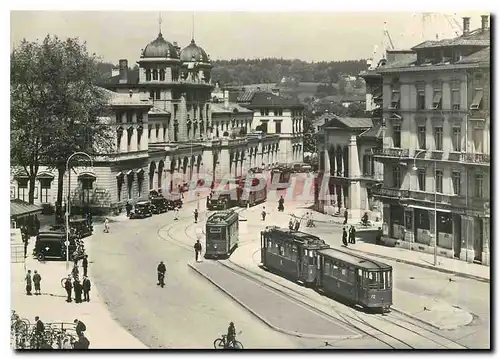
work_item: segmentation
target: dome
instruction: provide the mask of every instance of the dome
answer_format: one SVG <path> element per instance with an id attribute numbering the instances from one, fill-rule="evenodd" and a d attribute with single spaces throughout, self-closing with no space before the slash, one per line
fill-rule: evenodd
<path id="1" fill-rule="evenodd" d="M 176 49 L 174 45 L 164 39 L 161 33 L 159 33 L 157 38 L 153 41 L 147 45 L 143 52 L 142 57 L 147 58 L 166 58 L 169 51 L 169 58 L 178 58 L 178 54 Z"/>
<path id="2" fill-rule="evenodd" d="M 209 60 L 208 56 L 204 50 L 196 44 L 194 38 L 189 45 L 180 51 L 180 60 L 184 62 L 190 62 L 194 60 L 195 61 L 207 63 L 209 62 Z"/>

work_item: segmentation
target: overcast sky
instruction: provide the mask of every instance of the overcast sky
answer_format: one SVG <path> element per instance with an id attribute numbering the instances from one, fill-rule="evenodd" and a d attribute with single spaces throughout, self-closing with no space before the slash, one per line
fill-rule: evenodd
<path id="1" fill-rule="evenodd" d="M 396 48 L 408 48 L 428 39 L 435 39 L 437 32 L 440 38 L 452 37 L 457 29 L 451 26 L 442 13 L 425 16 L 421 13 L 346 13 L 330 12 L 310 13 L 190 12 L 161 12 L 163 37 L 170 42 L 177 41 L 181 47 L 189 45 L 194 22 L 194 36 L 196 41 L 214 59 L 281 57 L 286 58 L 296 58 L 307 61 L 329 61 L 368 58 L 372 56 L 375 46 L 382 49 L 384 21 Z M 132 12 L 102 11 L 98 12 L 12 11 L 11 16 L 11 48 L 25 38 L 29 40 L 42 39 L 48 33 L 64 37 L 79 37 L 87 42 L 89 51 L 96 53 L 106 61 L 114 63 L 123 58 L 132 63 L 139 59 L 141 49 L 157 37 L 159 29 L 159 12 Z M 471 16 L 471 29 L 480 26 L 480 15 L 485 12 L 446 13 L 462 24 L 461 16 Z"/>

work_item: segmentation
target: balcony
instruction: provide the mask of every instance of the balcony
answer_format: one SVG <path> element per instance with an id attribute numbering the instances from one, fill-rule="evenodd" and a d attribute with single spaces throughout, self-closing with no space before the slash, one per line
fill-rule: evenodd
<path id="1" fill-rule="evenodd" d="M 462 155 L 462 161 L 468 164 L 473 164 L 490 165 L 490 155 L 488 154 L 465 153 L 464 153 Z"/>
<path id="2" fill-rule="evenodd" d="M 365 173 L 360 176 L 360 177 L 362 180 L 369 181 L 383 182 L 383 175 L 380 173 L 370 174 L 372 173 Z"/>
<path id="3" fill-rule="evenodd" d="M 465 196 L 450 196 L 452 206 L 463 209 L 468 209 L 481 212 L 489 212 L 491 203 L 490 204 L 490 199 L 483 198 L 470 196 L 466 198 Z"/>
<path id="4" fill-rule="evenodd" d="M 448 159 L 450 161 L 456 161 L 458 162 L 462 160 L 462 154 L 460 152 L 452 151 L 453 152 L 449 152 Z"/>
<path id="5" fill-rule="evenodd" d="M 450 195 L 431 192 L 419 191 L 409 191 L 409 200 L 415 200 L 433 204 L 435 200 L 438 204 L 451 204 L 451 196 Z"/>
<path id="6" fill-rule="evenodd" d="M 409 149 L 395 148 L 375 148 L 377 149 L 373 149 L 373 155 L 377 157 L 387 157 L 398 158 L 409 157 Z"/>
<path id="7" fill-rule="evenodd" d="M 373 195 L 383 197 L 385 197 L 397 199 L 407 198 L 408 196 L 408 190 L 402 190 L 393 188 L 381 187 L 374 187 L 372 190 Z"/>
<path id="8" fill-rule="evenodd" d="M 442 160 L 443 158 L 443 153 L 445 153 L 441 150 L 431 150 L 431 159 L 436 160 Z"/>

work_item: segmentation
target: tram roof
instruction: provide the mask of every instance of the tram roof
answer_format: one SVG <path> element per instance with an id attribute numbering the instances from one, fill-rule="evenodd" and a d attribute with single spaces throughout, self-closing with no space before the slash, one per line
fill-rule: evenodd
<path id="1" fill-rule="evenodd" d="M 238 213 L 233 210 L 229 209 L 230 210 L 225 210 L 216 212 L 210 215 L 207 220 L 207 224 L 225 224 L 222 222 L 226 222 L 230 220 L 235 216 L 238 217 Z"/>
<path id="2" fill-rule="evenodd" d="M 274 232 L 278 233 L 283 236 L 285 236 L 293 240 L 306 244 L 314 245 L 321 244 L 325 244 L 325 242 L 320 238 L 316 236 L 307 233 L 296 231 L 292 231 L 288 229 L 282 228 L 275 226 L 269 226 L 265 229 L 270 232 Z"/>
<path id="3" fill-rule="evenodd" d="M 325 256 L 337 259 L 343 262 L 345 262 L 364 269 L 373 270 L 384 270 L 393 269 L 390 265 L 367 258 L 358 254 L 351 253 L 345 252 L 337 249 L 331 248 L 319 250 L 318 252 Z"/>

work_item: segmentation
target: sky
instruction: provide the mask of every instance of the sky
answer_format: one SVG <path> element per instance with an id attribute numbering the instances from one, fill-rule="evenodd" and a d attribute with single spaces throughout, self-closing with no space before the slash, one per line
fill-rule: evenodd
<path id="1" fill-rule="evenodd" d="M 142 49 L 158 35 L 160 13 L 162 33 L 165 39 L 171 42 L 177 41 L 181 47 L 188 45 L 193 33 L 197 44 L 205 49 L 212 59 L 255 58 L 274 57 L 318 62 L 323 61 L 351 60 L 372 58 L 376 47 L 378 54 L 385 46 L 384 28 L 386 27 L 397 49 L 407 49 L 425 40 L 439 38 L 453 37 L 454 32 L 461 29 L 450 25 L 444 14 L 456 19 L 461 26 L 463 16 L 471 16 L 471 28 L 480 27 L 480 15 L 489 13 L 484 11 L 433 13 L 401 12 L 397 13 L 377 12 L 267 12 L 135 11 L 12 11 L 10 15 L 11 27 L 10 41 L 11 49 L 24 38 L 30 40 L 43 39 L 48 33 L 64 37 L 78 37 L 86 42 L 90 52 L 94 52 L 107 62 L 118 63 L 118 59 L 128 59 L 130 64 L 138 60 Z"/>

